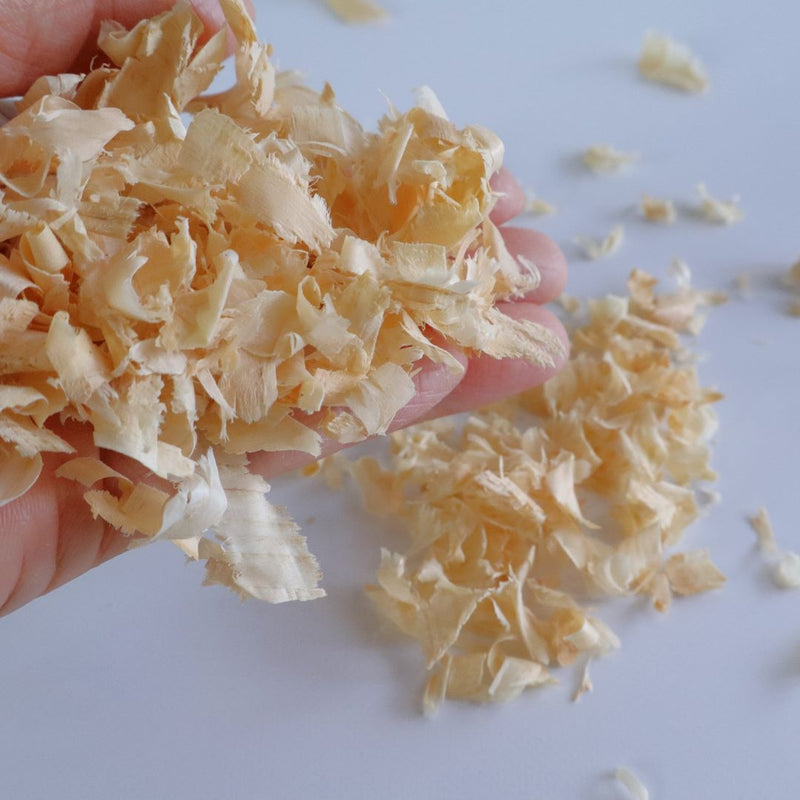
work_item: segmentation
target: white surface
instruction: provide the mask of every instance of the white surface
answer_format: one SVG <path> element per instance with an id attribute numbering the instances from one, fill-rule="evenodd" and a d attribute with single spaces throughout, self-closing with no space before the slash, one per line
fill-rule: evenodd
<path id="1" fill-rule="evenodd" d="M 625 221 L 628 237 L 623 249 L 609 261 L 571 263 L 570 291 L 582 295 L 622 289 L 628 270 L 637 265 L 663 275 L 673 254 L 688 259 L 698 285 L 728 288 L 739 271 L 752 274 L 754 295 L 714 311 L 697 345 L 706 355 L 700 376 L 726 393 L 714 456 L 724 502 L 690 530 L 689 545 L 708 546 L 730 580 L 724 591 L 677 602 L 666 618 L 635 602 L 602 611 L 623 639 L 623 650 L 593 665 L 594 692 L 571 704 L 572 673 L 554 690 L 536 691 L 503 708 L 448 703 L 433 722 L 417 713 L 423 664 L 414 644 L 381 632 L 359 589 L 376 567 L 379 545 L 402 541 L 360 512 L 354 496 L 329 493 L 317 484 L 279 481 L 273 494 L 301 520 L 316 517 L 305 529 L 325 571 L 328 599 L 303 605 L 242 605 L 224 590 L 201 588 L 201 568 L 184 566 L 180 552 L 166 544 L 128 554 L 0 621 L 0 797 L 117 800 L 140 798 L 507 798 L 582 800 L 625 797 L 609 775 L 615 766 L 627 764 L 648 784 L 653 800 L 796 799 L 800 785 L 800 594 L 772 589 L 743 516 L 766 504 L 783 547 L 800 549 L 796 489 L 800 466 L 799 320 L 786 317 L 776 278 L 799 254 L 800 105 L 797 101 L 799 6 L 792 2 L 539 2 L 387 1 L 395 19 L 385 28 L 345 28 L 313 0 L 258 2 L 260 34 L 274 43 L 280 66 L 305 70 L 314 86 L 330 79 L 344 106 L 371 125 L 384 110 L 379 89 L 406 108 L 412 87 L 429 82 L 457 123 L 477 121 L 497 130 L 507 143 L 507 165 L 562 212 L 540 223 L 574 259 L 573 235 L 604 235 L 616 221 Z M 690 96 L 642 83 L 633 68 L 643 32 L 653 26 L 689 43 L 707 64 L 713 90 L 705 97 Z M 698 179 L 720 196 L 740 192 L 747 220 L 732 228 L 716 228 L 684 217 L 670 229 L 641 223 L 632 211 L 643 191 L 691 202 Z M 575 166 L 580 149 L 599 140 L 643 153 L 640 164 L 620 175 L 597 177 Z"/>

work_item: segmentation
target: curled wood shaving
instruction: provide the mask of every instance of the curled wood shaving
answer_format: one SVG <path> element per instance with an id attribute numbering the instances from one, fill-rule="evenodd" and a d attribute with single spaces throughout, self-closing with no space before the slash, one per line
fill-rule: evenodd
<path id="1" fill-rule="evenodd" d="M 420 644 L 431 672 L 424 698 L 425 713 L 432 713 L 446 696 L 483 702 L 514 697 L 522 688 L 545 685 L 556 667 L 604 655 L 619 646 L 619 640 L 590 607 L 591 601 L 610 596 L 648 595 L 657 609 L 665 612 L 673 595 L 687 595 L 716 588 L 725 580 L 703 551 L 669 555 L 701 508 L 696 483 L 716 478 L 709 465 L 708 441 L 716 426 L 711 406 L 721 395 L 699 384 L 694 366 L 685 358 L 679 332 L 691 328 L 691 317 L 710 297 L 684 284 L 675 295 L 655 295 L 655 279 L 639 271 L 630 276 L 630 297 L 608 297 L 589 301 L 589 322 L 573 330 L 571 358 L 565 369 L 544 385 L 468 418 L 461 428 L 451 421 L 430 422 L 392 435 L 391 467 L 383 468 L 377 460 L 350 467 L 374 511 L 406 520 L 410 541 L 406 553 L 383 552 L 376 582 L 366 589 L 377 610 Z"/>
<path id="2" fill-rule="evenodd" d="M 731 197 L 731 200 L 725 201 L 718 200 L 709 194 L 705 185 L 701 183 L 697 185 L 697 191 L 701 198 L 700 213 L 706 220 L 719 224 L 730 225 L 739 222 L 744 218 L 744 214 L 742 210 L 738 205 L 739 200 L 738 196 Z"/>
<path id="3" fill-rule="evenodd" d="M 645 194 L 642 199 L 640 207 L 643 216 L 646 220 L 663 224 L 672 224 L 676 221 L 677 215 L 673 200 L 652 197 L 652 196 Z"/>
<path id="4" fill-rule="evenodd" d="M 640 156 L 636 153 L 628 153 L 620 151 L 608 144 L 596 144 L 589 147 L 583 154 L 583 164 L 595 173 L 607 173 L 617 171 L 637 161 Z"/>
<path id="5" fill-rule="evenodd" d="M 621 246 L 624 240 L 624 227 L 616 224 L 604 239 L 598 241 L 581 236 L 574 238 L 577 245 L 581 247 L 586 257 L 591 260 L 598 260 L 608 257 L 616 252 Z"/>
<path id="6" fill-rule="evenodd" d="M 674 87 L 689 92 L 698 93 L 708 91 L 709 85 L 705 68 L 698 58 L 692 54 L 688 48 L 665 35 L 650 31 L 645 36 L 638 64 L 639 71 L 645 79 Z"/>
<path id="7" fill-rule="evenodd" d="M 550 364 L 563 348 L 545 327 L 508 318 L 495 308 L 495 300 L 519 296 L 539 283 L 536 267 L 521 271 L 488 217 L 496 200 L 488 181 L 502 164 L 503 144 L 493 133 L 476 125 L 459 130 L 447 117 L 430 89 L 420 92 L 420 106 L 402 114 L 393 109 L 372 134 L 340 108 L 330 86 L 318 93 L 273 67 L 270 47 L 260 43 L 242 0 L 223 0 L 222 7 L 236 42 L 236 84 L 220 93 L 205 95 L 225 56 L 226 30 L 201 44 L 202 24 L 187 2 L 128 31 L 116 23 L 103 24 L 98 44 L 112 63 L 87 74 L 40 79 L 17 105 L 18 115 L 0 130 L 0 503 L 19 497 L 37 480 L 44 452 L 71 452 L 70 445 L 51 430 L 51 421 L 71 419 L 90 427 L 96 446 L 125 454 L 154 476 L 144 482 L 79 459 L 66 462 L 59 474 L 83 484 L 91 511 L 121 530 L 142 537 L 175 539 L 189 556 L 208 560 L 207 580 L 271 602 L 319 596 L 319 571 L 291 519 L 263 499 L 268 485 L 247 471 L 247 452 L 297 450 L 319 455 L 324 436 L 347 443 L 383 432 L 414 392 L 413 376 L 423 356 L 456 372 L 463 369 L 447 350 L 427 340 L 428 329 L 465 350 Z"/>
<path id="8" fill-rule="evenodd" d="M 631 800 L 649 800 L 649 791 L 641 780 L 627 767 L 620 767 L 615 770 L 614 775 L 616 779 L 626 790 Z"/>

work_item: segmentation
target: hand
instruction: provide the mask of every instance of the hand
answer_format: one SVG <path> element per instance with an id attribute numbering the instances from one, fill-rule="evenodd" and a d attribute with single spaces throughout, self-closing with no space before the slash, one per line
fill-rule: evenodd
<path id="1" fill-rule="evenodd" d="M 71 425 L 57 431 L 77 449 L 75 455 L 45 454 L 43 472 L 35 485 L 21 498 L 0 508 L 0 614 L 8 613 L 127 549 L 128 539 L 99 519 L 94 520 L 75 483 L 55 477 L 55 469 L 74 455 L 95 456 L 115 464 L 122 457 L 96 448 L 88 426 Z M 5 32 L 0 43 L 0 96 L 21 93 L 40 75 L 85 68 L 93 54 L 89 43 L 95 42 L 100 20 L 110 16 L 129 26 L 172 5 L 168 0 L 109 0 L 64 4 L 40 0 L 23 3 L 0 0 L 0 27 Z M 392 428 L 485 405 L 543 382 L 561 367 L 567 356 L 553 368 L 538 367 L 514 359 L 468 358 L 460 356 L 467 368 L 462 376 L 454 376 L 440 366 L 424 369 L 416 376 L 417 396 L 396 415 Z M 511 254 L 524 256 L 538 266 L 542 279 L 539 287 L 520 301 L 502 303 L 499 308 L 512 317 L 529 319 L 550 327 L 568 347 L 568 337 L 555 315 L 540 306 L 559 295 L 566 281 L 566 262 L 559 248 L 547 237 L 525 228 L 503 227 L 503 233 Z M 515 179 L 503 168 L 494 178 L 493 187 L 503 195 L 491 215 L 494 222 L 501 226 L 521 212 L 525 198 Z M 267 477 L 292 469 L 310 458 L 296 453 L 255 454 L 250 463 Z M 215 0 L 193 0 L 193 5 L 212 32 L 224 21 Z"/>

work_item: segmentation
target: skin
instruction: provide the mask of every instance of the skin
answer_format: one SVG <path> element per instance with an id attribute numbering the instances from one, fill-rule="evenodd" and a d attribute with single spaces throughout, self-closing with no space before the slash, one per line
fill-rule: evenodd
<path id="1" fill-rule="evenodd" d="M 44 456 L 44 469 L 36 484 L 21 498 L 0 508 L 0 615 L 7 614 L 124 551 L 130 541 L 100 520 L 93 519 L 75 483 L 54 477 L 56 468 L 73 456 L 50 454 Z M 534 231 L 504 225 L 522 211 L 524 196 L 517 182 L 505 168 L 493 178 L 493 187 L 502 195 L 491 217 L 501 228 L 510 251 L 534 261 L 543 276 L 539 287 L 520 301 L 504 303 L 499 308 L 511 316 L 540 322 L 555 332 L 565 344 L 565 356 L 552 368 L 536 367 L 515 359 L 498 360 L 453 353 L 467 367 L 463 376 L 454 376 L 441 367 L 426 365 L 416 377 L 417 395 L 394 419 L 393 430 L 423 420 L 474 408 L 537 385 L 555 373 L 567 359 L 568 337 L 556 317 L 542 306 L 560 294 L 566 281 L 566 261 L 554 241 Z M 170 7 L 170 0 L 0 0 L 0 96 L 20 94 L 40 75 L 85 69 L 94 53 L 91 47 L 102 19 L 113 18 L 127 26 Z M 76 447 L 77 455 L 96 456 L 134 478 L 145 476 L 144 470 L 124 457 L 95 447 L 89 427 L 72 424 L 53 428 Z M 297 453 L 255 454 L 250 463 L 268 478 L 308 462 L 308 457 Z M 194 0 L 193 4 L 211 32 L 224 22 L 216 0 Z M 332 442 L 326 452 L 337 448 Z"/>

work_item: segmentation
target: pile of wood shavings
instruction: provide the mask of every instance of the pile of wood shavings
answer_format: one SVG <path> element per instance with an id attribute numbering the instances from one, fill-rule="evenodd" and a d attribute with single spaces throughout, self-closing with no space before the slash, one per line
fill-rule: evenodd
<path id="1" fill-rule="evenodd" d="M 447 420 L 428 423 L 392 435 L 391 469 L 387 470 L 372 458 L 345 465 L 361 485 L 367 508 L 378 513 L 402 516 L 407 524 L 411 542 L 405 554 L 383 551 L 376 584 L 366 590 L 379 611 L 402 631 L 418 640 L 431 673 L 424 695 L 424 709 L 431 714 L 445 697 L 504 702 L 528 688 L 554 681 L 549 668 L 601 655 L 619 646 L 618 638 L 588 607 L 593 599 L 647 594 L 658 611 L 666 611 L 674 595 L 690 595 L 721 586 L 725 579 L 703 549 L 669 555 L 703 505 L 695 482 L 714 480 L 708 443 L 716 425 L 712 404 L 722 395 L 701 385 L 678 333 L 697 330 L 697 307 L 722 301 L 719 294 L 695 290 L 680 280 L 677 293 L 656 296 L 654 278 L 638 270 L 629 279 L 629 298 L 611 296 L 589 302 L 589 323 L 573 331 L 571 359 L 565 369 L 543 386 L 470 417 L 461 429 Z M 534 425 L 519 425 L 520 413 L 536 415 Z M 592 687 L 585 670 L 579 694 Z"/>
<path id="2" fill-rule="evenodd" d="M 494 300 L 522 294 L 537 285 L 538 273 L 519 269 L 487 215 L 496 200 L 488 181 L 501 165 L 503 148 L 498 137 L 477 125 L 458 130 L 435 106 L 389 113 L 376 133 L 368 133 L 339 107 L 329 86 L 319 93 L 299 84 L 292 73 L 277 73 L 240 0 L 222 0 L 227 22 L 236 40 L 236 85 L 222 93 L 202 96 L 221 67 L 228 33 L 224 29 L 201 45 L 202 24 L 186 2 L 128 32 L 116 23 L 103 23 L 98 45 L 112 63 L 88 73 L 39 79 L 18 105 L 18 116 L 0 129 L 0 505 L 25 494 L 42 470 L 42 453 L 74 451 L 52 423 L 75 421 L 90 426 L 96 446 L 127 457 L 155 477 L 146 483 L 91 457 L 73 457 L 57 473 L 82 484 L 93 514 L 141 540 L 176 539 L 189 556 L 208 560 L 207 580 L 229 585 L 242 595 L 274 601 L 320 596 L 319 571 L 289 515 L 265 501 L 266 482 L 247 470 L 247 452 L 297 449 L 318 456 L 325 437 L 346 443 L 383 432 L 414 392 L 413 377 L 423 357 L 459 372 L 462 365 L 423 333 L 428 328 L 467 351 L 550 364 L 562 348 L 554 334 L 533 323 L 513 321 L 495 309 Z"/>

